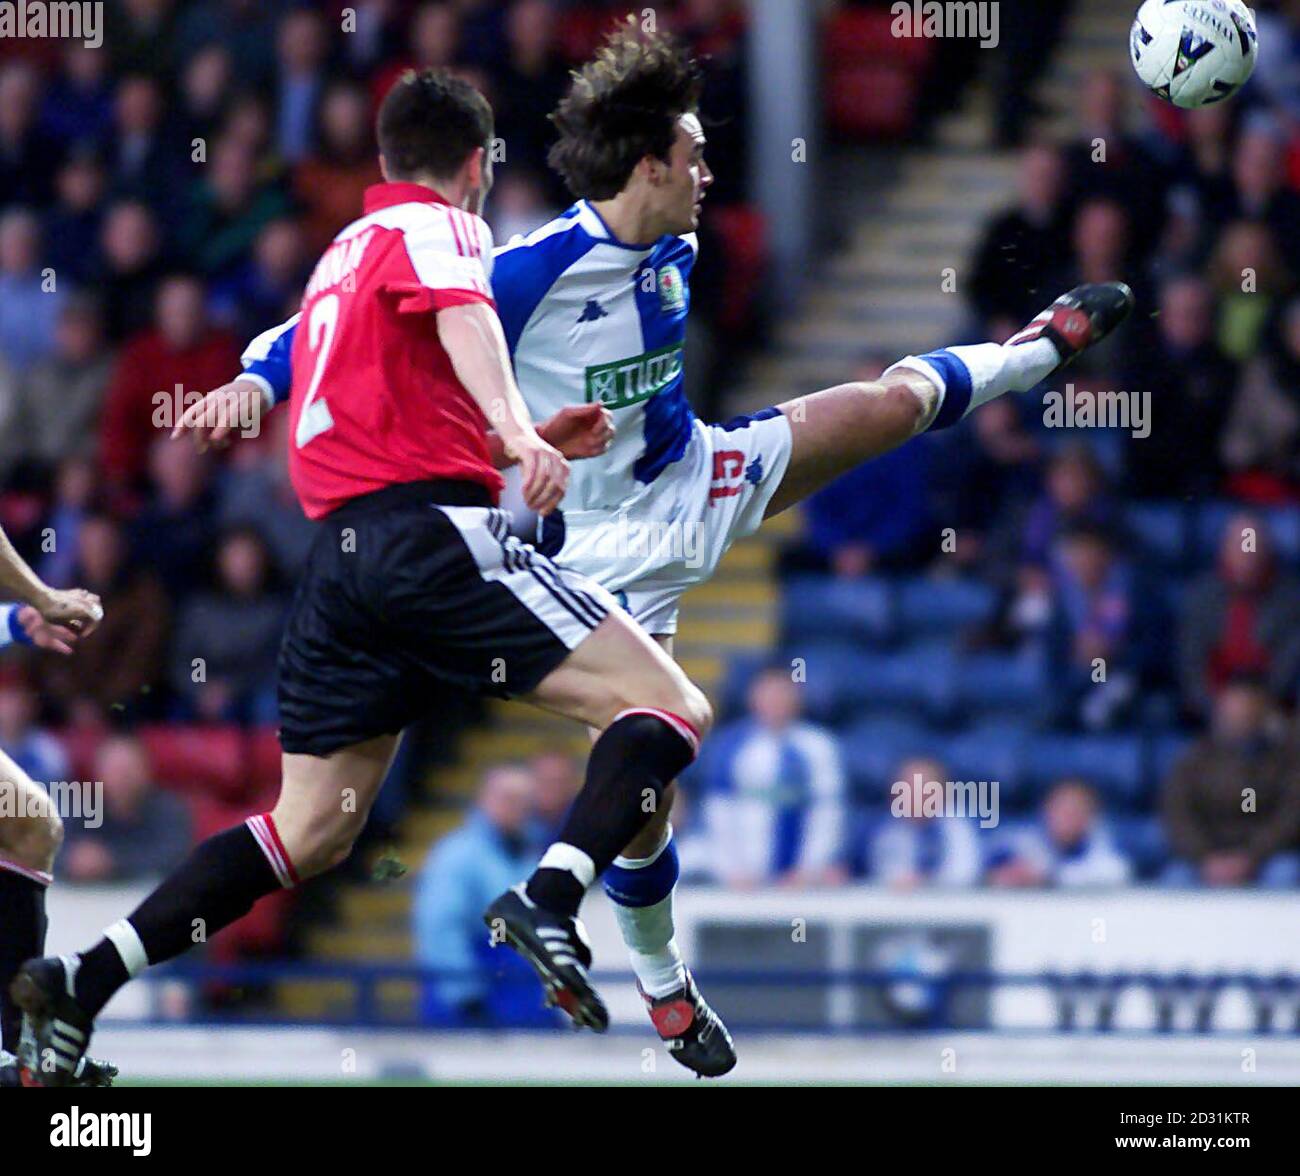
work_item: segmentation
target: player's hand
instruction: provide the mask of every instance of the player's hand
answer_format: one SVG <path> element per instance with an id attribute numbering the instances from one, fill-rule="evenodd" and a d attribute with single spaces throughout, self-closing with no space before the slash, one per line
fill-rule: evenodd
<path id="1" fill-rule="evenodd" d="M 24 605 L 19 608 L 17 615 L 19 623 L 27 636 L 36 647 L 68 655 L 73 652 L 73 647 L 79 635 L 68 627 L 47 622 L 36 608 L 30 605 Z"/>
<path id="2" fill-rule="evenodd" d="M 615 434 L 612 413 L 598 402 L 589 404 L 566 406 L 538 427 L 538 434 L 570 461 L 600 456 L 609 450 Z"/>
<path id="3" fill-rule="evenodd" d="M 43 599 L 34 602 L 32 606 L 46 624 L 57 629 L 70 630 L 76 637 L 84 637 L 94 630 L 103 618 L 102 602 L 98 596 L 84 589 L 74 588 L 66 590 L 49 589 Z M 70 646 L 60 652 L 72 652 Z M 51 648 L 60 648 L 55 644 Z"/>
<path id="4" fill-rule="evenodd" d="M 256 424 L 263 407 L 262 387 L 252 381 L 241 377 L 208 392 L 202 399 L 185 410 L 173 429 L 171 436 L 174 440 L 184 432 L 189 432 L 199 453 L 211 446 L 219 449 L 228 446 L 236 431 Z"/>
<path id="5" fill-rule="evenodd" d="M 560 452 L 531 429 L 504 443 L 505 452 L 521 469 L 524 500 L 529 509 L 540 515 L 548 515 L 558 506 L 567 488 L 569 473 L 569 464 Z"/>

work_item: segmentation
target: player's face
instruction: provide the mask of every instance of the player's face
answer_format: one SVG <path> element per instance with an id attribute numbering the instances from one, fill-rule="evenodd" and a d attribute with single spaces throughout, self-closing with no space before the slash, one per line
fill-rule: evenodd
<path id="1" fill-rule="evenodd" d="M 699 119 L 692 113 L 679 118 L 676 139 L 670 153 L 665 182 L 660 186 L 661 210 L 666 223 L 664 232 L 675 234 L 693 232 L 698 226 L 702 203 L 706 191 L 713 181 L 713 175 L 704 160 L 706 141 Z"/>

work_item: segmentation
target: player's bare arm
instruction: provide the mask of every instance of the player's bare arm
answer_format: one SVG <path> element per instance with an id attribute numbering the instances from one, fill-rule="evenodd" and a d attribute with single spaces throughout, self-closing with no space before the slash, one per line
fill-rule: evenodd
<path id="1" fill-rule="evenodd" d="M 472 303 L 440 310 L 437 316 L 438 335 L 459 379 L 499 437 L 506 457 L 522 466 L 524 499 L 529 508 L 542 515 L 552 512 L 558 505 L 568 484 L 568 461 L 537 433 L 513 377 L 506 343 L 495 309 L 484 303 Z"/>
<path id="2" fill-rule="evenodd" d="M 16 550 L 5 533 L 0 528 L 0 598 L 16 600 L 30 606 L 49 624 L 86 635 L 102 620 L 103 610 L 99 596 L 79 588 L 64 590 L 54 589 L 41 580 Z"/>

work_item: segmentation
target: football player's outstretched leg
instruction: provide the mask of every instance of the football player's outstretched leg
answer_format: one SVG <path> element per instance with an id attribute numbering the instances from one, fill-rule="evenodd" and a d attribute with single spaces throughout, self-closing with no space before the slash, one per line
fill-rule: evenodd
<path id="1" fill-rule="evenodd" d="M 1120 282 L 1082 285 L 1059 298 L 1005 344 L 988 343 L 946 348 L 920 356 L 908 356 L 887 370 L 878 382 L 845 384 L 801 397 L 777 406 L 791 424 L 791 454 L 787 470 L 765 513 L 768 518 L 798 503 L 857 465 L 901 445 L 919 432 L 953 427 L 974 409 L 1006 393 L 1028 391 L 1112 333 L 1131 313 L 1135 300 L 1128 286 Z"/>

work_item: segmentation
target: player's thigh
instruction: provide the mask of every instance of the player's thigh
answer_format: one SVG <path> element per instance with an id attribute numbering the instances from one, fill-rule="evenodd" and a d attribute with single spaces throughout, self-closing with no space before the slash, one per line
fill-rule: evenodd
<path id="1" fill-rule="evenodd" d="M 383 735 L 323 756 L 285 753 L 282 757 L 282 786 L 272 817 L 288 858 L 301 878 L 332 868 L 345 858 L 362 829 L 397 748 L 399 736 Z"/>
<path id="2" fill-rule="evenodd" d="M 48 871 L 63 838 L 62 822 L 48 793 L 6 754 L 0 750 L 0 854 L 27 868 Z"/>
<path id="3" fill-rule="evenodd" d="M 858 465 L 901 445 L 915 435 L 925 417 L 926 406 L 937 393 L 932 383 L 919 373 L 900 369 L 879 381 L 847 383 L 804 396 L 778 406 L 790 423 L 792 439 L 791 455 L 783 480 L 766 507 L 765 518 L 773 516 L 803 500 Z"/>
<path id="4" fill-rule="evenodd" d="M 602 730 L 622 711 L 634 707 L 652 707 L 678 714 L 703 734 L 713 719 L 708 700 L 664 650 L 621 610 L 611 610 L 596 629 L 571 652 L 524 700 Z"/>

